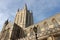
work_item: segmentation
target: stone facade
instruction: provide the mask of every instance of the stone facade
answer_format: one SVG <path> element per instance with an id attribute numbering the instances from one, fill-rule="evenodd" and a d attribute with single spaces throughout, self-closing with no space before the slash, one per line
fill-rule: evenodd
<path id="1" fill-rule="evenodd" d="M 60 14 L 57 14 L 53 16 L 42 21 L 36 24 L 34 24 L 33 20 L 33 16 L 32 12 L 27 9 L 27 5 L 25 4 L 24 8 L 21 10 L 18 9 L 14 22 L 15 23 L 8 22 L 8 20 L 5 22 L 2 30 L 0 34 L 0 40 L 59 40 L 60 38 Z"/>

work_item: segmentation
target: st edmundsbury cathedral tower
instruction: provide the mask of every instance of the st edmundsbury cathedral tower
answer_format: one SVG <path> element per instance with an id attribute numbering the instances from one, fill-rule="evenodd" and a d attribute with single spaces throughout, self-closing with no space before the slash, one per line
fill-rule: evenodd
<path id="1" fill-rule="evenodd" d="M 24 9 L 19 10 L 18 8 L 17 13 L 15 17 L 14 23 L 12 23 L 7 20 L 5 22 L 3 26 L 2 30 L 0 34 L 0 40 L 60 40 L 60 14 L 59 13 L 55 15 L 44 20 L 36 24 L 34 24 L 33 17 L 33 13 L 32 12 L 28 10 L 26 3 L 23 8 Z"/>
<path id="2" fill-rule="evenodd" d="M 27 9 L 27 5 L 25 4 L 24 8 L 21 10 L 18 9 L 18 10 L 17 14 L 15 18 L 15 23 L 20 26 L 20 27 L 25 28 L 33 24 L 33 17 L 32 12 Z"/>

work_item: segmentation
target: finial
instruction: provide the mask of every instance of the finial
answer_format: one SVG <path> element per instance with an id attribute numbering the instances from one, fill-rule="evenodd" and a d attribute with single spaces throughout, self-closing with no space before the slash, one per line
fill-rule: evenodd
<path id="1" fill-rule="evenodd" d="M 8 18 L 5 22 L 6 26 L 8 23 Z"/>
<path id="2" fill-rule="evenodd" d="M 19 13 L 19 9 L 18 7 L 18 11 Z"/>
<path id="3" fill-rule="evenodd" d="M 25 2 L 24 9 L 28 10 L 27 9 L 27 4 Z"/>

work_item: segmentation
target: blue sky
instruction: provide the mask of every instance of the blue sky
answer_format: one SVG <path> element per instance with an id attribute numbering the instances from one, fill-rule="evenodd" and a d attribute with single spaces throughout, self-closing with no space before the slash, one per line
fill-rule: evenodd
<path id="1" fill-rule="evenodd" d="M 0 0 L 0 32 L 2 28 L 4 23 L 8 18 L 10 22 L 11 21 L 15 19 L 14 18 L 16 14 L 18 8 L 22 9 L 25 3 L 27 4 L 28 9 L 33 11 L 34 21 L 34 23 L 37 23 L 42 20 L 49 17 L 54 15 L 55 14 L 59 13 L 60 11 L 60 0 Z"/>

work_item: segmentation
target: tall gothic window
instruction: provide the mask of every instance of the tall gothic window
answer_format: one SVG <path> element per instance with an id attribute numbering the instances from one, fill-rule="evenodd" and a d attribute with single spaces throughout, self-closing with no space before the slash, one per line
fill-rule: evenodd
<path id="1" fill-rule="evenodd" d="M 30 36 L 34 35 L 34 32 L 32 27 L 30 30 Z"/>
<path id="2" fill-rule="evenodd" d="M 37 25 L 37 33 L 40 33 L 40 25 Z"/>
<path id="3" fill-rule="evenodd" d="M 46 22 L 44 22 L 44 26 L 47 30 L 48 27 L 48 23 Z"/>
<path id="4" fill-rule="evenodd" d="M 54 17 L 52 20 L 52 21 L 55 26 L 58 26 L 58 23 Z"/>
<path id="5" fill-rule="evenodd" d="M 28 25 L 28 12 L 26 15 L 26 20 L 27 18 L 26 23 L 26 28 Z"/>

